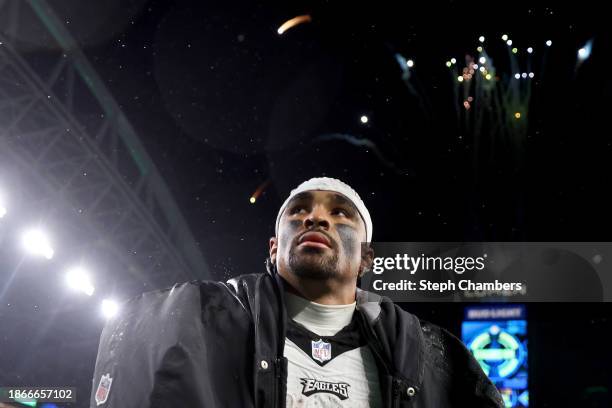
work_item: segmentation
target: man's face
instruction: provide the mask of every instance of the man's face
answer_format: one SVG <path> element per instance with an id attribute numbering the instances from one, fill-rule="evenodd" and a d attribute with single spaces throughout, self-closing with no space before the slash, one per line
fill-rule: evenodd
<path id="1" fill-rule="evenodd" d="M 332 279 L 347 280 L 356 279 L 364 263 L 361 252 L 361 243 L 366 240 L 365 224 L 353 203 L 342 195 L 334 192 L 324 191 L 309 191 L 298 194 L 289 202 L 280 219 L 278 237 L 270 239 L 270 258 L 276 263 L 281 274 L 286 271 L 301 278 L 314 279 Z"/>

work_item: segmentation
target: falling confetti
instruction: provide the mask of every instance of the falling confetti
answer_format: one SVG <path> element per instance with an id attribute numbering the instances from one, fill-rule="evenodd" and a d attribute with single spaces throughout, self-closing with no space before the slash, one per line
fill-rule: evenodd
<path id="1" fill-rule="evenodd" d="M 259 186 L 251 196 L 249 200 L 251 204 L 254 204 L 261 195 L 266 187 L 270 184 L 270 180 L 268 179 Z"/>
<path id="2" fill-rule="evenodd" d="M 301 24 L 313 21 L 310 15 L 300 15 L 288 20 L 281 25 L 278 29 L 277 31 L 279 35 L 283 34 L 288 30 L 300 24 Z"/>

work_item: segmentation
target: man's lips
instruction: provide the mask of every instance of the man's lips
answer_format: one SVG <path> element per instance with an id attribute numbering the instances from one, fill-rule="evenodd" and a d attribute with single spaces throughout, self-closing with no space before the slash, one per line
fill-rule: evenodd
<path id="1" fill-rule="evenodd" d="M 306 245 L 310 246 L 314 246 L 324 248 L 331 248 L 331 243 L 329 239 L 324 234 L 317 232 L 307 232 L 301 236 L 298 242 L 298 246 Z"/>

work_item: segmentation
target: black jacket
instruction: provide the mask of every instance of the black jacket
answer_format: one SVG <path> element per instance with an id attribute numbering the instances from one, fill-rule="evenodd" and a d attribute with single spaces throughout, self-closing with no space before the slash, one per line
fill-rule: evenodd
<path id="1" fill-rule="evenodd" d="M 95 370 L 90 406 L 120 408 L 153 407 L 285 407 L 287 362 L 283 355 L 285 336 L 285 312 L 281 279 L 276 273 L 269 271 L 263 274 L 243 275 L 227 282 L 195 281 L 176 285 L 169 289 L 145 293 L 127 302 L 122 308 L 119 315 L 108 323 L 102 332 Z M 357 310 L 362 321 L 378 364 L 383 406 L 420 408 L 425 407 L 504 407 L 499 394 L 470 353 L 457 338 L 437 326 L 420 321 L 385 298 L 360 290 L 357 295 Z M 103 374 L 112 380 L 106 403 L 97 406 L 95 396 Z"/>

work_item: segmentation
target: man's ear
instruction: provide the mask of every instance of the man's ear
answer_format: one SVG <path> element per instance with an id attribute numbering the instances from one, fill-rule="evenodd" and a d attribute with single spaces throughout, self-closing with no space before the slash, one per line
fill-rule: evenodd
<path id="1" fill-rule="evenodd" d="M 270 259 L 273 264 L 276 264 L 276 258 L 278 247 L 278 241 L 276 237 L 271 237 L 269 240 L 269 253 Z"/>
<path id="2" fill-rule="evenodd" d="M 374 251 L 372 247 L 367 243 L 362 243 L 361 254 L 361 260 L 359 273 L 359 277 L 363 276 L 367 272 L 371 270 L 374 259 Z"/>

